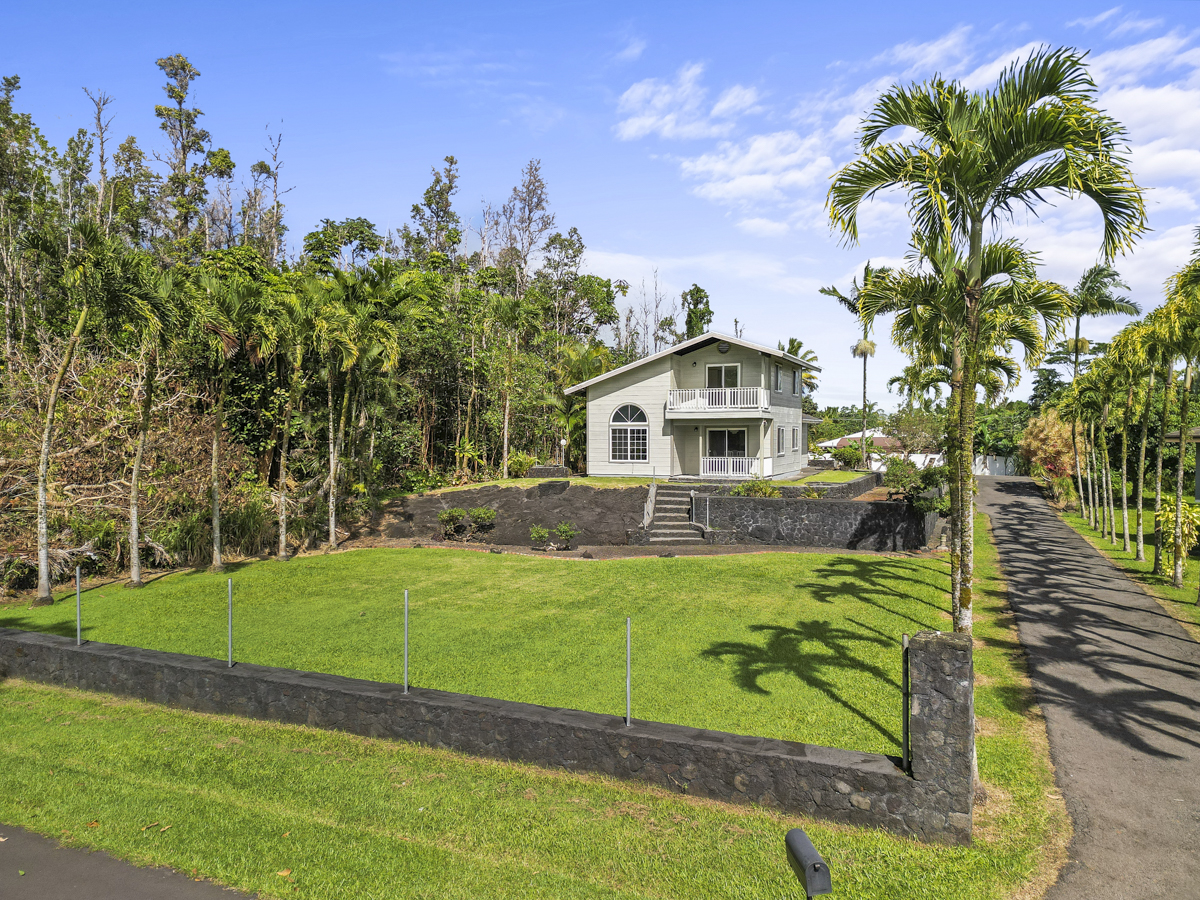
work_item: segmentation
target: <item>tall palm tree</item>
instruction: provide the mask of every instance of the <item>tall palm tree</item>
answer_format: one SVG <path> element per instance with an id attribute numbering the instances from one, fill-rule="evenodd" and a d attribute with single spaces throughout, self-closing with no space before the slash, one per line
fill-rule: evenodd
<path id="1" fill-rule="evenodd" d="M 895 314 L 891 339 L 918 365 L 932 370 L 927 383 L 945 382 L 950 388 L 946 458 L 952 470 L 957 467 L 962 449 L 959 434 L 961 405 L 975 403 L 974 387 L 968 396 L 963 386 L 965 324 L 962 273 L 965 263 L 949 240 L 929 240 L 917 232 L 908 257 L 909 265 L 879 277 L 860 296 L 862 316 L 870 323 L 883 314 Z M 981 251 L 976 381 L 993 398 L 1019 379 L 1020 365 L 1008 356 L 1014 344 L 1022 347 L 1026 366 L 1036 366 L 1044 355 L 1046 343 L 1059 329 L 1071 306 L 1061 286 L 1039 279 L 1035 257 L 1014 240 L 986 244 Z M 951 601 L 957 629 L 970 630 L 970 605 L 962 603 L 961 557 L 966 551 L 965 510 L 970 499 L 959 480 L 951 477 Z"/>
<path id="2" fill-rule="evenodd" d="M 861 454 L 865 467 L 870 470 L 870 460 L 867 449 L 868 445 L 867 432 L 867 360 L 876 353 L 876 344 L 869 339 L 870 323 L 861 315 L 861 294 L 867 291 L 875 280 L 889 271 L 886 267 L 873 268 L 868 260 L 864 267 L 861 286 L 857 278 L 853 279 L 849 296 L 844 295 L 835 286 L 821 287 L 820 293 L 833 297 L 846 309 L 859 319 L 863 329 L 863 337 L 851 347 L 852 356 L 863 360 L 863 386 Z"/>
<path id="3" fill-rule="evenodd" d="M 786 347 L 782 340 L 777 343 L 778 349 L 789 355 L 816 366 L 819 361 L 816 353 L 811 349 L 804 349 L 803 341 L 794 337 L 789 337 Z M 803 389 L 805 395 L 810 395 L 817 390 L 819 382 L 815 371 L 808 369 L 803 369 L 800 376 Z"/>
<path id="4" fill-rule="evenodd" d="M 965 266 L 961 279 L 964 319 L 962 380 L 955 476 L 964 502 L 957 514 L 962 522 L 962 553 L 957 565 L 966 617 L 955 627 L 969 630 L 973 572 L 973 447 L 981 317 L 982 269 L 985 230 L 1023 210 L 1033 211 L 1047 195 L 1086 196 L 1098 205 L 1104 225 L 1102 248 L 1105 261 L 1132 245 L 1147 226 L 1143 194 L 1133 179 L 1126 155 L 1124 128 L 1095 105 L 1098 90 L 1084 63 L 1084 54 L 1071 49 L 1039 50 L 1004 71 L 990 90 L 974 91 L 938 76 L 919 85 L 893 86 L 878 98 L 861 126 L 860 156 L 835 173 L 826 201 L 831 220 L 850 243 L 858 240 L 858 212 L 878 191 L 897 186 L 907 191 L 910 217 L 916 230 L 926 235 L 948 234 L 963 247 Z M 892 131 L 901 131 L 895 140 L 884 140 Z"/>
<path id="5" fill-rule="evenodd" d="M 1115 289 L 1128 290 L 1128 286 L 1122 282 L 1119 273 L 1107 263 L 1097 263 L 1084 272 L 1071 295 L 1075 313 L 1074 339 L 1068 343 L 1068 350 L 1073 354 L 1072 385 L 1078 376 L 1081 354 L 1089 349 L 1089 342 L 1080 335 L 1082 318 L 1114 314 L 1139 315 L 1141 310 L 1138 304 L 1116 295 Z M 1072 419 L 1072 444 L 1081 497 L 1083 496 L 1079 454 L 1077 443 L 1077 423 Z"/>
<path id="6" fill-rule="evenodd" d="M 142 371 L 140 390 L 142 397 L 136 442 L 130 477 L 130 529 L 129 533 L 130 555 L 130 587 L 142 587 L 140 516 L 140 486 L 141 468 L 150 427 L 160 357 L 177 338 L 176 327 L 182 316 L 182 306 L 187 300 L 188 283 L 174 273 L 154 271 L 147 258 L 143 276 L 149 284 L 149 289 L 144 291 L 146 315 L 139 317 L 137 332 L 141 349 Z"/>
<path id="7" fill-rule="evenodd" d="M 230 378 L 230 361 L 241 350 L 250 363 L 256 366 L 261 360 L 260 351 L 264 333 L 269 330 L 268 322 L 271 317 L 263 308 L 263 295 L 259 285 L 236 277 L 220 277 L 205 273 L 197 278 L 197 303 L 191 311 L 192 339 L 198 344 L 213 370 L 213 426 L 211 460 L 211 489 L 212 572 L 224 572 L 221 526 L 220 487 L 222 478 L 220 445 L 225 419 L 225 408 Z"/>

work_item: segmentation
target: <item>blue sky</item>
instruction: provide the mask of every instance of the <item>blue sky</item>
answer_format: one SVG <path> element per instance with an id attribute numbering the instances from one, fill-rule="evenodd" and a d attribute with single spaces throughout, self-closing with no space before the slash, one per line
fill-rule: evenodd
<path id="1" fill-rule="evenodd" d="M 861 368 L 848 354 L 857 329 L 848 314 L 817 290 L 831 282 L 845 289 L 866 260 L 896 264 L 903 258 L 909 229 L 899 196 L 875 201 L 864 218 L 861 245 L 846 248 L 829 229 L 823 203 L 830 173 L 852 157 L 856 123 L 875 95 L 896 81 L 920 80 L 937 72 L 985 87 L 1008 61 L 1043 43 L 1088 48 L 1103 103 L 1130 131 L 1134 170 L 1149 192 L 1151 232 L 1133 254 L 1116 262 L 1143 307 L 1160 304 L 1162 281 L 1188 257 L 1200 202 L 1200 2 L 1114 6 L 1110 3 L 908 4 L 702 3 L 128 4 L 20 4 L 7 10 L 1 72 L 23 77 L 19 101 L 57 146 L 90 118 L 83 86 L 113 94 L 118 138 L 133 132 L 146 149 L 162 148 L 152 108 L 163 96 L 155 58 L 181 51 L 202 71 L 195 94 L 216 145 L 229 147 L 242 174 L 261 156 L 267 131 L 283 133 L 289 223 L 296 240 L 324 217 L 366 216 L 383 229 L 401 227 L 442 156 L 457 155 L 463 173 L 457 203 L 465 218 L 476 217 L 482 201 L 502 202 L 529 158 L 540 158 L 559 228 L 579 227 L 593 272 L 631 282 L 633 303 L 656 268 L 661 285 L 675 295 L 695 282 L 710 291 L 717 330 L 744 323 L 746 338 L 767 343 L 795 335 L 816 351 L 825 370 L 818 402 L 850 404 L 861 396 Z M 1005 227 L 1042 254 L 1047 276 L 1072 284 L 1098 254 L 1099 218 L 1085 200 L 1041 208 L 1040 215 Z M 892 407 L 884 382 L 904 364 L 882 330 L 870 381 L 871 398 Z M 1096 340 L 1111 336 L 1123 322 L 1113 317 L 1085 329 Z"/>

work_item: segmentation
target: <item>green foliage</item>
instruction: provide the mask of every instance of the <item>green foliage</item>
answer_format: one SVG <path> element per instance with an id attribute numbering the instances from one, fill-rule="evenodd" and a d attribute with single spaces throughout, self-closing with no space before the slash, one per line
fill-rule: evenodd
<path id="1" fill-rule="evenodd" d="M 856 469 L 860 467 L 863 461 L 861 450 L 858 444 L 834 449 L 830 454 L 833 459 L 847 469 Z M 868 450 L 870 447 L 870 443 L 868 443 Z"/>
<path id="2" fill-rule="evenodd" d="M 559 549 L 569 549 L 574 538 L 581 533 L 574 523 L 567 521 L 562 521 L 555 526 L 553 533 L 561 542 Z"/>
<path id="3" fill-rule="evenodd" d="M 1157 524 L 1163 535 L 1163 554 L 1168 566 L 1174 566 L 1176 517 L 1175 513 L 1176 499 L 1174 495 L 1164 494 L 1162 498 L 1162 506 L 1157 517 Z M 1200 534 L 1200 505 L 1189 498 L 1185 498 L 1182 505 L 1182 544 L 1185 568 L 1188 556 L 1197 543 L 1197 539 Z"/>
<path id="4" fill-rule="evenodd" d="M 944 465 L 932 466 L 920 470 L 918 477 L 921 489 L 926 490 L 946 486 L 948 483 L 950 473 L 948 466 Z"/>
<path id="5" fill-rule="evenodd" d="M 458 533 L 463 523 L 468 514 L 466 509 L 454 507 L 439 512 L 437 518 L 443 529 L 444 536 L 448 539 L 453 539 Z"/>
<path id="6" fill-rule="evenodd" d="M 1051 493 L 1050 502 L 1059 509 L 1074 510 L 1079 509 L 1079 500 L 1074 478 L 1068 475 L 1050 476 L 1043 472 L 1038 474 L 1045 477 Z"/>
<path id="7" fill-rule="evenodd" d="M 820 499 L 824 493 L 811 485 L 806 485 L 802 489 L 800 495 L 803 499 Z"/>
<path id="8" fill-rule="evenodd" d="M 479 507 L 469 509 L 468 514 L 470 521 L 472 536 L 488 531 L 493 527 L 497 517 L 497 512 L 494 508 Z"/>
<path id="9" fill-rule="evenodd" d="M 738 483 L 730 492 L 731 496 L 766 498 L 777 498 L 781 496 L 780 490 L 767 479 L 754 479 Z"/>
<path id="10" fill-rule="evenodd" d="M 917 465 L 907 458 L 896 456 L 890 456 L 885 459 L 886 469 L 883 479 L 883 483 L 885 487 L 906 491 L 910 491 L 920 484 L 920 477 Z"/>
<path id="11" fill-rule="evenodd" d="M 542 548 L 547 547 L 550 536 L 550 531 L 545 527 L 538 525 L 533 525 L 530 529 L 530 537 L 531 541 L 535 547 Z"/>
<path id="12" fill-rule="evenodd" d="M 537 465 L 538 461 L 537 457 L 529 453 L 519 451 L 514 453 L 509 453 L 508 464 L 509 473 L 510 477 L 520 478 L 524 477 L 530 468 Z"/>

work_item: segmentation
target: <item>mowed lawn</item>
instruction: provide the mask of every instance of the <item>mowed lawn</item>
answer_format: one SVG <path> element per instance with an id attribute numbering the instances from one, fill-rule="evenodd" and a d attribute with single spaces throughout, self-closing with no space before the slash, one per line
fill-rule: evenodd
<path id="1" fill-rule="evenodd" d="M 403 590 L 410 590 L 410 683 L 420 687 L 620 715 L 625 712 L 625 616 L 632 617 L 633 715 L 637 718 L 875 752 L 899 754 L 901 634 L 947 627 L 944 560 L 831 554 L 769 554 L 592 561 L 437 549 L 385 549 L 253 563 L 234 568 L 234 655 L 240 661 L 398 683 L 403 674 Z M 82 594 L 85 639 L 219 658 L 226 655 L 226 577 L 200 572 L 164 577 L 137 591 L 115 583 Z M 74 636 L 74 593 L 49 608 L 0 608 L 0 625 Z"/>
<path id="2" fill-rule="evenodd" d="M 858 900 L 995 900 L 1039 896 L 1063 858 L 1069 827 L 1052 779 L 1044 730 L 1035 709 L 985 523 L 977 525 L 976 692 L 980 770 L 989 799 L 975 809 L 975 841 L 969 848 L 925 845 L 877 830 L 852 828 L 673 794 L 645 785 L 478 758 L 416 745 L 293 726 L 183 711 L 97 694 L 8 680 L 0 688 L 0 820 L 142 864 L 166 865 L 270 898 L 304 897 L 330 900 L 456 898 L 788 898 L 800 896 L 781 843 L 789 827 L 804 826 L 831 866 L 836 897 Z M 864 596 L 858 609 L 843 609 L 843 627 L 861 629 L 878 616 L 881 588 L 845 562 L 890 563 L 873 557 L 810 558 L 809 575 L 823 572 L 834 584 L 856 581 Z M 820 593 L 806 600 L 828 614 L 844 600 Z M 684 560 L 646 560 L 667 570 Z M 784 572 L 804 565 L 788 556 Z M 560 573 L 571 563 L 544 561 Z M 945 563 L 920 563 L 939 573 Z M 30 886 L 43 873 L 26 871 Z"/>

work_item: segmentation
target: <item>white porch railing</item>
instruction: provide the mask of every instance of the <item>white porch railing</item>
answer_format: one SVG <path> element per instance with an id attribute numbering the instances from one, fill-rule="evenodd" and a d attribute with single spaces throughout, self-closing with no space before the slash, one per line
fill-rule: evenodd
<path id="1" fill-rule="evenodd" d="M 759 410 L 768 408 L 768 395 L 758 387 L 738 387 L 734 388 L 677 389 L 668 390 L 668 411 L 741 410 Z"/>
<path id="2" fill-rule="evenodd" d="M 706 456 L 701 458 L 701 476 L 709 476 L 738 478 L 743 477 L 750 478 L 759 476 L 759 459 L 755 457 L 712 457 Z"/>

